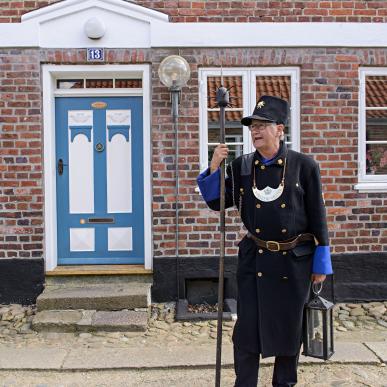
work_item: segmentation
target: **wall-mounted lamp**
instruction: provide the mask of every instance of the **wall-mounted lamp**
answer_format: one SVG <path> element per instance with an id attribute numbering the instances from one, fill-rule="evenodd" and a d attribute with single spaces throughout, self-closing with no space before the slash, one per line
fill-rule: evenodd
<path id="1" fill-rule="evenodd" d="M 172 115 L 174 122 L 178 116 L 178 105 L 180 101 L 181 88 L 186 85 L 190 77 L 190 68 L 188 63 L 183 57 L 176 55 L 172 55 L 163 59 L 159 67 L 158 73 L 161 81 L 164 85 L 168 87 L 171 93 L 172 107 Z"/>
<path id="2" fill-rule="evenodd" d="M 105 35 L 106 29 L 105 25 L 101 20 L 96 17 L 91 17 L 93 18 L 88 19 L 85 24 L 84 27 L 85 32 L 88 37 L 89 38 L 95 40 L 102 38 Z"/>
<path id="3" fill-rule="evenodd" d="M 172 55 L 165 58 L 160 64 L 158 71 L 159 77 L 162 83 L 169 88 L 171 95 L 173 124 L 175 135 L 175 217 L 175 243 L 176 267 L 177 289 L 177 298 L 180 299 L 179 292 L 179 198 L 179 152 L 178 129 L 178 107 L 182 87 L 185 86 L 189 79 L 190 75 L 190 70 L 188 62 L 180 56 L 176 55 Z"/>

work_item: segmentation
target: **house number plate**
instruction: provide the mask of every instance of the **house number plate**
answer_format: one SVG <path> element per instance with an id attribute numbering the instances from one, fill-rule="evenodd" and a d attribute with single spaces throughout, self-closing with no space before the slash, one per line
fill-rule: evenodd
<path id="1" fill-rule="evenodd" d="M 104 61 L 104 48 L 87 48 L 87 61 L 90 62 L 99 62 Z"/>

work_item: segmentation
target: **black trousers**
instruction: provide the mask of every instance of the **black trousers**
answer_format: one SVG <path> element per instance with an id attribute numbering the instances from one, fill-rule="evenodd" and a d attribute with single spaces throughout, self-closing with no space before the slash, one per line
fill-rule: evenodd
<path id="1" fill-rule="evenodd" d="M 234 387 L 257 387 L 258 383 L 259 360 L 260 360 L 259 354 L 247 352 L 234 346 L 234 367 L 236 375 L 236 379 Z M 299 352 L 294 356 L 279 356 L 275 357 L 274 372 L 273 371 L 272 385 L 276 387 L 287 387 L 296 385 L 297 381 L 297 369 L 299 356 Z"/>

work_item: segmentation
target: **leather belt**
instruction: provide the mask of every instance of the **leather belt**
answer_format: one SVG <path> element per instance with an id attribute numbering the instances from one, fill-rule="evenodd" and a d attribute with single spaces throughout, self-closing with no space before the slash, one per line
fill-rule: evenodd
<path id="1" fill-rule="evenodd" d="M 254 241 L 257 245 L 257 246 L 265 248 L 270 251 L 275 252 L 294 249 L 292 248 L 296 247 L 300 243 L 308 241 L 314 241 L 315 243 L 315 238 L 313 234 L 309 233 L 300 234 L 293 238 L 279 242 L 275 241 L 265 241 L 258 238 L 254 235 L 248 232 L 246 236 Z"/>

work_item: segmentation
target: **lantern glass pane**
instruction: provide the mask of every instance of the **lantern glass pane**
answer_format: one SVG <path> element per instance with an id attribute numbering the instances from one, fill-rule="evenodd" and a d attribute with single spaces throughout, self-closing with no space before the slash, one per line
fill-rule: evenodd
<path id="1" fill-rule="evenodd" d="M 309 309 L 307 316 L 308 322 L 307 320 L 308 334 L 308 344 L 307 353 L 315 355 L 313 356 L 323 357 L 324 354 L 323 349 L 323 315 L 321 310 Z"/>
<path id="2" fill-rule="evenodd" d="M 333 351 L 333 343 L 332 334 L 333 336 L 332 327 L 332 309 L 329 309 L 327 313 L 327 341 L 328 355 L 332 353 Z"/>

